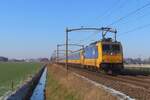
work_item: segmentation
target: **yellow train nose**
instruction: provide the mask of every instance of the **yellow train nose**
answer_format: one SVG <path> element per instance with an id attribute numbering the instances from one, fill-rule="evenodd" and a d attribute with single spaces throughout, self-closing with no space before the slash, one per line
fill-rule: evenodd
<path id="1" fill-rule="evenodd" d="M 122 63 L 122 56 L 118 55 L 104 55 L 102 61 L 105 63 Z"/>

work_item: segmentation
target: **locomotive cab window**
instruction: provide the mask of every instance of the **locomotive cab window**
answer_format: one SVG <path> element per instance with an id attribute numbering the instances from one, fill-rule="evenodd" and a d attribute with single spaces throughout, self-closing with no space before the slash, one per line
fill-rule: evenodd
<path id="1" fill-rule="evenodd" d="M 120 52 L 120 45 L 118 44 L 113 44 L 112 47 L 112 51 L 115 52 Z"/>
<path id="2" fill-rule="evenodd" d="M 112 52 L 117 53 L 121 51 L 121 48 L 119 44 L 103 44 L 102 49 L 104 53 L 108 53 Z"/>
<path id="3" fill-rule="evenodd" d="M 107 53 L 110 52 L 111 48 L 110 50 L 110 45 L 108 44 L 103 44 L 103 48 L 102 46 L 103 52 Z"/>

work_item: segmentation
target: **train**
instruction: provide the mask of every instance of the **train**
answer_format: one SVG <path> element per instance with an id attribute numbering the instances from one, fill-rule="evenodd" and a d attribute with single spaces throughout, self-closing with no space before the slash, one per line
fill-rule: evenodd
<path id="1" fill-rule="evenodd" d="M 85 47 L 79 50 L 69 53 L 68 58 L 68 64 L 73 65 L 77 65 L 83 67 L 83 68 L 94 69 L 98 71 L 102 70 L 108 73 L 112 74 L 113 72 L 117 73 L 122 71 L 124 69 L 123 62 L 123 50 L 121 42 L 120 42 L 116 40 L 115 41 L 111 38 L 103 38 L 103 39 L 92 43 Z M 60 60 L 59 58 L 58 63 L 62 63 L 62 64 L 66 63 L 66 61 L 65 57 L 60 57 Z"/>

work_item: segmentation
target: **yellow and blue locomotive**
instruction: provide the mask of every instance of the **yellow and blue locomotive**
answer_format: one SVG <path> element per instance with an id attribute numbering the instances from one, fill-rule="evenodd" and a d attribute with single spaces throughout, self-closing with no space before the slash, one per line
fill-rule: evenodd
<path id="1" fill-rule="evenodd" d="M 103 70 L 110 73 L 115 72 L 120 72 L 123 68 L 123 51 L 121 43 L 116 40 L 116 35 L 114 40 L 111 38 L 106 38 L 104 37 L 105 33 L 102 40 L 94 42 L 84 48 L 69 54 L 68 59 L 68 63 L 73 65 L 81 65 L 83 67 L 99 70 Z M 64 59 L 59 62 L 64 63 L 65 63 L 65 59 Z"/>

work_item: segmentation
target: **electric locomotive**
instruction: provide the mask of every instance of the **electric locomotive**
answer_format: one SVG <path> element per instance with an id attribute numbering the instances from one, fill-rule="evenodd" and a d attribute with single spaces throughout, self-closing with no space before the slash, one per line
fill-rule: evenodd
<path id="1" fill-rule="evenodd" d="M 77 51 L 70 53 L 68 57 L 68 63 L 72 65 L 78 65 L 83 67 L 86 68 L 94 69 L 99 70 L 103 70 L 111 74 L 113 72 L 120 72 L 123 68 L 123 51 L 121 43 L 116 40 L 116 35 L 117 31 L 112 29 L 113 28 L 102 28 L 102 39 L 93 43 L 92 43 L 84 48 L 81 49 Z M 106 36 L 107 32 L 110 32 L 115 34 L 115 39 L 109 38 L 104 37 Z M 67 60 L 63 59 L 58 62 L 62 63 L 66 63 L 64 62 Z"/>
<path id="2" fill-rule="evenodd" d="M 104 39 L 91 44 L 84 49 L 82 54 L 80 55 L 83 56 L 84 56 L 84 60 L 82 64 L 89 67 L 89 68 L 93 68 L 99 70 L 103 70 L 109 73 L 116 72 L 120 72 L 123 68 L 123 53 L 122 46 L 120 42 L 114 41 L 110 38 L 106 39 Z"/>

